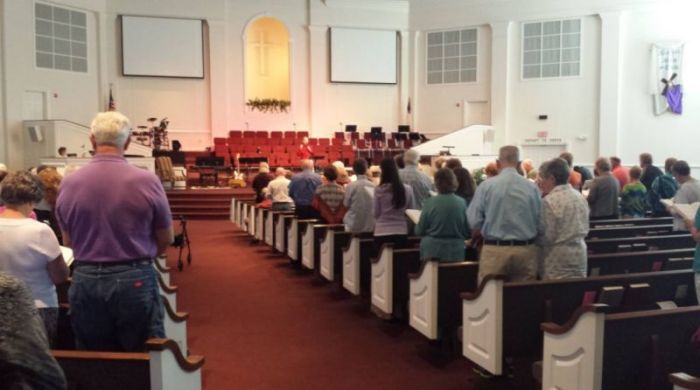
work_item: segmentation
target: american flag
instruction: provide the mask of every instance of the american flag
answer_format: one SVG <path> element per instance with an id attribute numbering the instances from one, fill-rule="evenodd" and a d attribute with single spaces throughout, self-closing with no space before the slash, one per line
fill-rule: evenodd
<path id="1" fill-rule="evenodd" d="M 113 97 L 112 90 L 110 86 L 109 98 L 108 107 L 108 111 L 116 111 L 116 103 Z"/>

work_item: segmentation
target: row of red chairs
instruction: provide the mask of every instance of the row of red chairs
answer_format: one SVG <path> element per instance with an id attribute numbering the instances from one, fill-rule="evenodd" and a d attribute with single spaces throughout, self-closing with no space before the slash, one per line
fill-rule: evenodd
<path id="1" fill-rule="evenodd" d="M 248 130 L 244 131 L 240 130 L 230 130 L 229 133 L 229 138 L 235 138 L 233 139 L 242 138 L 281 138 L 300 139 L 309 135 L 308 131 L 274 131 Z"/>

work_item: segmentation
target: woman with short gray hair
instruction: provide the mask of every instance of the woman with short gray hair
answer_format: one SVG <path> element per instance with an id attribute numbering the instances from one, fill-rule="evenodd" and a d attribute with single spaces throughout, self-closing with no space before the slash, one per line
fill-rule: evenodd
<path id="1" fill-rule="evenodd" d="M 540 275 L 542 279 L 559 279 L 577 277 L 585 277 L 587 269 L 587 251 L 585 240 L 589 230 L 589 212 L 587 203 L 583 196 L 568 183 L 570 173 L 568 165 L 564 160 L 557 158 L 542 164 L 539 170 L 539 186 L 544 196 L 540 223 L 542 234 L 537 241 L 541 248 Z"/>
<path id="2" fill-rule="evenodd" d="M 457 262 L 465 260 L 465 241 L 471 234 L 467 220 L 465 200 L 455 194 L 458 185 L 456 176 L 450 168 L 441 168 L 436 172 L 434 179 L 438 195 L 431 197 L 424 203 L 419 222 L 416 227 L 416 235 L 421 236 L 420 251 L 421 260 L 431 258 L 443 261 L 453 261 Z"/>
<path id="3" fill-rule="evenodd" d="M 30 216 L 36 204 L 43 199 L 44 190 L 40 180 L 35 176 L 27 172 L 16 172 L 8 175 L 3 182 L 0 195 L 6 206 L 0 213 L 0 235 L 3 243 L 0 247 L 0 270 L 21 279 L 30 287 L 35 304 L 44 322 L 49 342 L 53 343 L 56 333 L 58 314 L 58 303 L 55 286 L 67 280 L 69 272 L 62 256 L 58 241 L 50 227 L 43 223 L 33 220 Z"/>

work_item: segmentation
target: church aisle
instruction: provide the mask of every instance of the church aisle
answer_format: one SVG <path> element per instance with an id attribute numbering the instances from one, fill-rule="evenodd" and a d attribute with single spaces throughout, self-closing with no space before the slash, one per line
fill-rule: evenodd
<path id="1" fill-rule="evenodd" d="M 206 355 L 203 382 L 206 390 L 234 389 L 441 389 L 486 388 L 471 383 L 473 375 L 470 365 L 462 358 L 440 367 L 429 362 L 430 349 L 422 337 L 408 327 L 385 323 L 359 307 L 358 300 L 337 292 L 331 285 L 319 281 L 309 273 L 302 273 L 291 268 L 285 258 L 273 256 L 266 245 L 250 245 L 248 236 L 234 227 L 229 221 L 190 221 L 188 226 L 193 248 L 193 264 L 180 273 L 173 267 L 173 284 L 179 285 L 178 308 L 191 313 L 188 322 L 189 345 L 193 353 Z M 487 388 L 517 388 L 504 383 L 489 383 Z M 175 267 L 177 254 L 172 248 L 169 257 L 169 266 Z"/>

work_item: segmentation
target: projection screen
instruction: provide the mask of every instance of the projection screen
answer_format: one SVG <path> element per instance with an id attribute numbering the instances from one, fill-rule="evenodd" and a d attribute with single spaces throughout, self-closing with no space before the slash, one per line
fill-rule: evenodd
<path id="1" fill-rule="evenodd" d="M 204 78 L 204 61 L 203 20 L 133 16 L 121 15 L 122 46 L 122 75 L 127 76 L 140 76 L 190 78 Z"/>
<path id="2" fill-rule="evenodd" d="M 330 32 L 330 44 L 331 82 L 340 83 L 364 83 L 397 84 L 397 31 L 339 28 L 333 27 Z"/>

